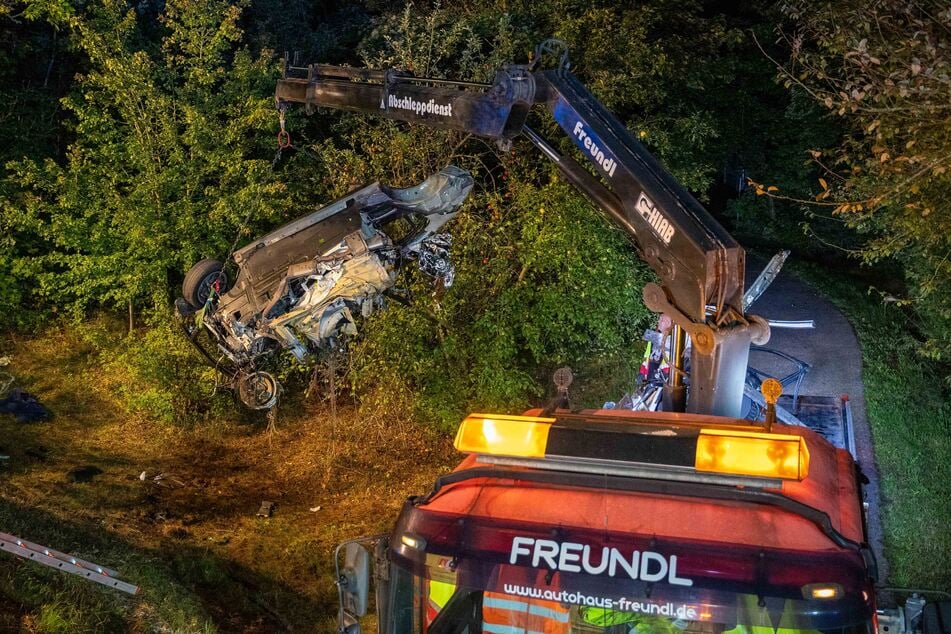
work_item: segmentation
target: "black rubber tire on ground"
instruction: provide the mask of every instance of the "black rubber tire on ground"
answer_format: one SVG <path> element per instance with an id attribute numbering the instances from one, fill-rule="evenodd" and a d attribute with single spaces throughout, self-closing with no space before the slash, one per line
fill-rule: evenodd
<path id="1" fill-rule="evenodd" d="M 219 294 L 225 293 L 229 287 L 229 282 L 227 274 L 223 269 L 223 263 L 214 259 L 203 259 L 190 268 L 185 277 L 182 288 L 184 299 L 195 308 L 202 308 L 207 300 L 211 286 L 216 280 L 220 278 Z"/>

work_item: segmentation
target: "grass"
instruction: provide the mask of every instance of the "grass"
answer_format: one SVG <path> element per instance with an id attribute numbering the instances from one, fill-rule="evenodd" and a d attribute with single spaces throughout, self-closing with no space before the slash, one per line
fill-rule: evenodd
<path id="1" fill-rule="evenodd" d="M 850 320 L 857 333 L 863 352 L 863 379 L 867 409 L 881 481 L 885 554 L 890 566 L 889 585 L 944 590 L 951 590 L 951 484 L 951 386 L 948 381 L 948 367 L 922 358 L 917 354 L 916 343 L 910 331 L 908 315 L 896 306 L 883 303 L 877 294 L 866 293 L 864 285 L 821 267 L 797 264 L 794 272 L 815 287 L 839 308 Z"/>
<path id="2" fill-rule="evenodd" d="M 0 529 L 119 570 L 123 578 L 143 588 L 133 597 L 0 553 L 0 631 L 55 632 L 122 631 L 210 632 L 335 631 L 336 601 L 331 554 L 336 544 L 348 538 L 387 531 L 407 494 L 426 492 L 435 476 L 455 462 L 448 441 L 417 426 L 365 421 L 344 405 L 334 417 L 323 404 L 292 399 L 281 407 L 273 430 L 267 430 L 265 418 L 215 417 L 199 422 L 165 420 L 127 411 L 127 396 L 114 386 L 135 384 L 100 341 L 95 347 L 73 329 L 54 329 L 39 337 L 2 344 L 21 386 L 39 397 L 57 416 L 50 422 L 19 425 L 7 416 L 0 417 L 0 452 L 11 456 L 0 469 Z M 95 465 L 104 472 L 86 484 L 69 482 L 66 472 L 79 465 Z M 182 483 L 165 486 L 138 479 L 142 471 L 163 471 Z M 269 520 L 254 516 L 262 500 L 275 501 L 277 510 Z M 115 352 L 130 344 L 120 332 L 111 331 Z"/>

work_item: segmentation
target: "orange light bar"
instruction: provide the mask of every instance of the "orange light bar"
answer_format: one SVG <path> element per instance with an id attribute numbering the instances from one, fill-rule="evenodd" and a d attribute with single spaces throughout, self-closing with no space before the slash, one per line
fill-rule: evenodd
<path id="1" fill-rule="evenodd" d="M 797 480 L 803 480 L 808 475 L 809 453 L 804 440 L 800 436 L 712 429 L 702 429 L 698 438 L 694 468 L 701 471 Z"/>
<path id="2" fill-rule="evenodd" d="M 555 419 L 534 417 L 487 414 L 471 414 L 462 423 L 457 433 L 454 444 L 455 448 L 462 452 L 469 453 L 540 458 L 544 457 L 550 428 Z"/>

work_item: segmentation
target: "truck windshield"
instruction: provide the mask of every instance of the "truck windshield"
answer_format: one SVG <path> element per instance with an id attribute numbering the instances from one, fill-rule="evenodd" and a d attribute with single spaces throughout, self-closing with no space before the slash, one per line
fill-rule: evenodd
<path id="1" fill-rule="evenodd" d="M 871 621 L 852 610 L 832 610 L 828 602 L 817 609 L 816 602 L 802 599 L 726 592 L 688 591 L 675 598 L 658 596 L 650 591 L 624 594 L 632 589 L 620 584 L 613 586 L 579 584 L 579 576 L 499 564 L 479 575 L 465 574 L 465 564 L 454 559 L 429 556 L 422 574 L 416 574 L 397 565 L 392 566 L 389 607 L 386 611 L 387 631 L 396 633 L 471 634 L 482 632 L 493 634 L 611 633 L 666 634 L 694 633 L 727 634 L 780 634 L 809 633 L 868 634 L 874 631 Z"/>

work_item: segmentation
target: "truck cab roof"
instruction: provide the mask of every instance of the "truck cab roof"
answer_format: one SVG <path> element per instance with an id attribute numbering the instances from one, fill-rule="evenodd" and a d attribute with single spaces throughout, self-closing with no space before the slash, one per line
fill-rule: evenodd
<path id="1" fill-rule="evenodd" d="M 477 476 L 448 486 L 419 508 L 438 513 L 462 513 L 496 519 L 522 520 L 543 524 L 596 528 L 690 540 L 719 541 L 750 546 L 808 551 L 841 550 L 816 523 L 796 513 L 773 505 L 737 499 L 709 499 L 699 487 L 696 496 L 674 496 L 645 492 L 597 489 L 568 481 L 541 483 L 528 478 L 532 467 L 519 467 L 525 471 L 526 478 Z M 809 473 L 801 481 L 782 480 L 778 489 L 765 489 L 824 513 L 836 532 L 853 542 L 865 542 L 856 465 L 848 452 L 837 448 L 808 428 L 775 424 L 772 432 L 803 437 L 809 450 Z M 751 427 L 750 421 L 692 414 L 660 412 L 620 412 L 616 410 L 586 410 L 578 414 L 589 420 L 596 420 L 601 430 L 613 420 L 618 422 L 615 434 L 631 433 L 625 422 L 637 421 L 646 425 L 692 423 Z M 468 455 L 455 469 L 456 474 L 479 473 L 494 466 L 483 457 Z M 530 410 L 527 415 L 537 415 L 540 410 Z"/>

